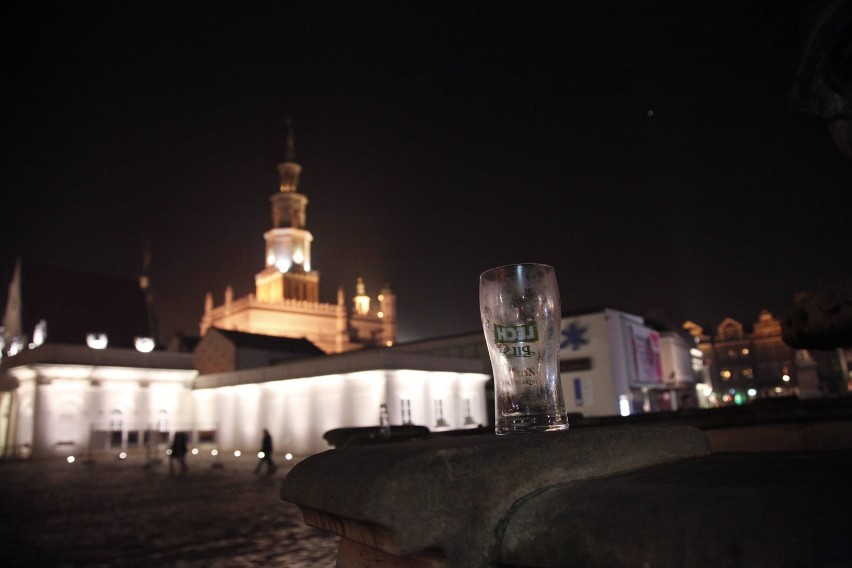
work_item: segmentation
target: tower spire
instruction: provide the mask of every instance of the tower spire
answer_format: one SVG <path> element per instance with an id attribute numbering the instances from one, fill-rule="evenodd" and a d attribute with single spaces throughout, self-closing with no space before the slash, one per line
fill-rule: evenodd
<path id="1" fill-rule="evenodd" d="M 301 172 L 301 166 L 295 162 L 295 149 L 294 134 L 292 124 L 292 120 L 288 118 L 286 124 L 287 130 L 284 162 L 278 165 L 280 180 L 279 190 L 284 193 L 294 193 L 298 191 L 299 176 Z"/>
<path id="2" fill-rule="evenodd" d="M 288 163 L 295 163 L 295 148 L 294 133 L 292 124 L 292 120 L 289 116 L 286 121 L 286 126 L 287 130 L 286 137 L 285 162 Z"/>
<path id="3" fill-rule="evenodd" d="M 302 167 L 295 161 L 295 149 L 292 121 L 287 118 L 286 150 L 285 161 L 277 165 L 280 178 L 279 191 L 270 197 L 272 209 L 272 228 L 264 233 L 266 244 L 266 268 L 256 276 L 256 297 L 262 301 L 273 302 L 285 299 L 319 302 L 318 274 L 311 269 L 310 247 L 313 237 L 305 227 L 308 198 L 297 190 Z"/>

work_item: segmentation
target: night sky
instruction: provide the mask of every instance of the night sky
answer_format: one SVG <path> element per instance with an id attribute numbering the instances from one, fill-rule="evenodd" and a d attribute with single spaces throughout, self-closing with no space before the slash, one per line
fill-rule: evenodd
<path id="1" fill-rule="evenodd" d="M 792 306 L 793 294 L 849 279 L 852 248 L 852 158 L 836 149 L 824 121 L 787 105 L 805 39 L 801 21 L 808 2 L 710 0 L 630 3 L 598 0 L 546 2 L 199 2 L 21 3 L 3 18 L 3 159 L 0 213 L 0 300 L 3 304 L 15 259 L 121 275 L 140 275 L 146 242 L 152 251 L 151 275 L 164 341 L 175 331 L 197 334 L 206 291 L 220 304 L 230 283 L 237 298 L 254 291 L 254 275 L 264 267 L 264 231 L 271 227 L 269 198 L 278 188 L 277 164 L 284 160 L 287 117 L 294 122 L 297 161 L 304 167 L 299 191 L 308 197 L 307 226 L 314 236 L 312 266 L 321 273 L 321 300 L 334 303 L 340 284 L 352 296 L 359 275 L 373 297 L 386 281 L 398 295 L 400 341 L 478 330 L 478 275 L 488 268 L 512 262 L 541 262 L 555 265 L 565 312 L 607 305 L 678 327 L 686 318 L 712 329 L 727 315 L 750 325 L 764 308 L 780 315 Z"/>

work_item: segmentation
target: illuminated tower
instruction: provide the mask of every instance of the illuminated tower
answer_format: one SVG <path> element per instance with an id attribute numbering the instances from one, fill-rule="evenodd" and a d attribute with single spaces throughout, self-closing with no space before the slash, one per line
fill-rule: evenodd
<path id="1" fill-rule="evenodd" d="M 297 192 L 301 166 L 295 162 L 294 139 L 292 125 L 288 119 L 288 126 L 285 161 L 277 166 L 280 178 L 279 192 L 270 197 L 272 209 L 272 228 L 264 234 L 266 245 L 266 266 L 255 278 L 257 300 L 270 302 L 282 299 L 304 300 L 311 302 L 319 302 L 319 277 L 317 272 L 311 270 L 310 248 L 313 237 L 305 228 L 307 197 Z"/>
<path id="2" fill-rule="evenodd" d="M 358 279 L 351 311 L 347 309 L 343 288 L 339 288 L 336 304 L 322 303 L 319 298 L 319 273 L 311 268 L 311 252 L 312 234 L 305 228 L 307 197 L 298 192 L 301 167 L 295 160 L 293 129 L 288 119 L 285 159 L 278 167 L 280 180 L 279 189 L 270 199 L 272 212 L 272 227 L 263 234 L 265 242 L 264 268 L 255 275 L 255 294 L 235 299 L 232 287 L 227 286 L 223 305 L 215 306 L 211 293 L 206 295 L 199 330 L 203 337 L 210 328 L 281 337 L 306 338 L 327 353 L 339 353 L 363 348 L 394 345 L 396 338 L 396 297 L 387 284 L 379 291 L 377 303 L 371 302 L 363 279 Z"/>

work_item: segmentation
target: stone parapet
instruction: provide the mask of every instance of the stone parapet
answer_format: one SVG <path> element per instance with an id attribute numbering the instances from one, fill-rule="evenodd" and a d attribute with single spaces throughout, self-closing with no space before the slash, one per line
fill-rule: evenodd
<path id="1" fill-rule="evenodd" d="M 330 450 L 303 460 L 287 475 L 281 490 L 281 498 L 300 506 L 306 523 L 342 536 L 337 564 L 342 568 L 368 566 L 458 566 L 468 568 L 493 566 L 501 554 L 504 532 L 516 509 L 534 496 L 581 481 L 597 479 L 710 454 L 710 444 L 702 432 L 691 426 L 631 425 L 500 437 L 491 434 L 420 439 L 394 444 Z"/>
<path id="2" fill-rule="evenodd" d="M 581 566 L 585 568 L 641 567 L 668 568 L 701 567 L 852 567 L 852 545 L 848 542 L 852 526 L 852 486 L 847 477 L 852 468 L 852 451 L 826 451 L 822 452 L 742 452 L 722 453 L 650 467 L 632 472 L 537 491 L 519 503 L 508 518 L 494 555 L 495 565 L 546 568 Z"/>

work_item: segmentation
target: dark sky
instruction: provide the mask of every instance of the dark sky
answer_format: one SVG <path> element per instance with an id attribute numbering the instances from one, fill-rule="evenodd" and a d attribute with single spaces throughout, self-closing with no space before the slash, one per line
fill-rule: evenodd
<path id="1" fill-rule="evenodd" d="M 332 303 L 341 284 L 351 297 L 357 276 L 364 276 L 371 296 L 387 281 L 397 294 L 401 341 L 478 329 L 478 274 L 489 268 L 511 262 L 543 262 L 556 266 L 564 312 L 607 305 L 677 325 L 689 318 L 711 328 L 728 315 L 750 324 L 764 307 L 779 315 L 791 306 L 793 293 L 848 279 L 852 244 L 852 159 L 837 150 L 822 119 L 793 110 L 786 104 L 803 48 L 802 14 L 809 2 L 706 0 L 659 2 L 596 1 L 544 2 L 198 2 L 22 3 L 3 19 L 3 159 L 0 216 L 0 298 L 3 302 L 15 258 L 124 275 L 140 274 L 145 242 L 152 244 L 151 273 L 164 339 L 176 330 L 196 334 L 206 291 L 220 304 L 229 283 L 238 297 L 254 291 L 254 274 L 263 268 L 263 232 L 271 226 L 269 197 L 278 190 L 276 165 L 284 159 L 286 118 L 292 117 L 313 246 L 313 267 L 321 272 L 321 299 Z"/>

